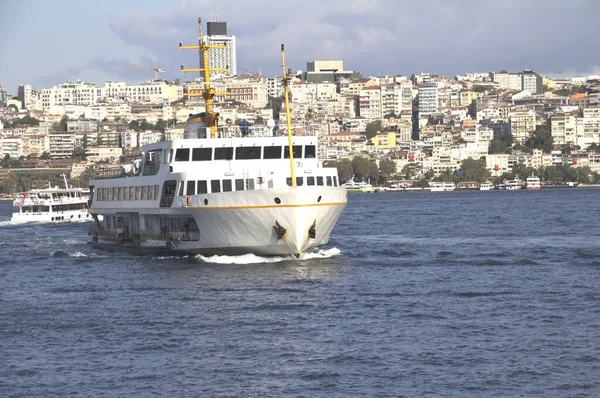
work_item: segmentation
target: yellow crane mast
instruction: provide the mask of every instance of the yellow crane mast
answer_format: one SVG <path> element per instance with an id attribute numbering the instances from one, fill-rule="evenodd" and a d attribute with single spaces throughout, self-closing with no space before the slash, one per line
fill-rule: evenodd
<path id="1" fill-rule="evenodd" d="M 179 48 L 183 50 L 194 49 L 198 49 L 202 57 L 202 68 L 191 68 L 185 69 L 182 65 L 180 71 L 183 72 L 203 72 L 204 82 L 204 90 L 199 93 L 185 93 L 186 96 L 202 96 L 205 101 L 205 106 L 206 110 L 204 116 L 200 117 L 205 126 L 210 128 L 211 134 L 211 138 L 215 138 L 218 125 L 218 115 L 213 110 L 213 97 L 216 95 L 227 95 L 227 92 L 216 92 L 210 85 L 210 71 L 229 71 L 229 68 L 210 68 L 209 63 L 209 49 L 224 48 L 228 46 L 218 45 L 208 45 L 203 34 L 201 22 L 201 18 L 198 18 L 199 39 L 197 45 L 184 46 L 179 42 Z"/>

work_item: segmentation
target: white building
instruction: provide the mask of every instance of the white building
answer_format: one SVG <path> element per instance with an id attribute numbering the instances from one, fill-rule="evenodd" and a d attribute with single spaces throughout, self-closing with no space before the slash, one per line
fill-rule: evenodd
<path id="1" fill-rule="evenodd" d="M 576 131 L 577 133 L 577 112 L 573 112 L 569 113 L 556 113 L 551 118 L 551 132 L 554 145 L 575 145 L 577 138 Z"/>
<path id="2" fill-rule="evenodd" d="M 266 79 L 268 96 L 271 97 L 279 97 L 283 94 L 282 77 L 275 76 L 273 77 L 267 77 Z"/>
<path id="3" fill-rule="evenodd" d="M 419 115 L 429 115 L 433 113 L 437 113 L 439 111 L 438 104 L 438 87 L 437 83 L 431 82 L 433 83 L 424 83 L 419 86 L 418 91 L 418 109 Z"/>
<path id="4" fill-rule="evenodd" d="M 42 106 L 45 111 L 50 109 L 54 106 L 75 105 L 89 106 L 95 104 L 98 98 L 98 94 L 96 86 L 93 84 L 79 81 L 75 83 L 66 82 L 52 88 L 43 89 L 41 93 Z"/>
<path id="5" fill-rule="evenodd" d="M 220 21 L 212 21 L 207 23 L 207 36 L 205 36 L 208 45 L 223 46 L 227 48 L 222 48 L 212 49 L 209 64 L 210 68 L 220 68 L 227 69 L 227 71 L 219 72 L 211 72 L 211 77 L 221 74 L 237 76 L 236 37 L 227 35 L 227 26 L 226 22 Z"/>
<path id="6" fill-rule="evenodd" d="M 535 131 L 536 125 L 536 118 L 535 111 L 531 110 L 525 111 L 517 111 L 509 113 L 509 118 L 510 130 L 512 134 L 515 141 L 522 144 L 531 136 L 531 133 Z"/>

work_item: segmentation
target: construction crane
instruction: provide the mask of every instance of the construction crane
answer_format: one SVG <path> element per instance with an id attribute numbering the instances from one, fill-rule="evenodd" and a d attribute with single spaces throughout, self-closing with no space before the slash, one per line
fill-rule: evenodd
<path id="1" fill-rule="evenodd" d="M 165 72 L 165 69 L 154 66 L 155 67 L 151 67 L 136 65 L 125 65 L 126 68 L 142 69 L 147 70 L 153 70 L 154 72 L 154 79 L 155 81 L 158 80 L 159 75 L 159 72 Z"/>

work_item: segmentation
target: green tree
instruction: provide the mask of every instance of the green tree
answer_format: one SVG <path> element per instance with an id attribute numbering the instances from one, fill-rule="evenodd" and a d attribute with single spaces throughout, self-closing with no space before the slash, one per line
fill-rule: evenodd
<path id="1" fill-rule="evenodd" d="M 64 115 L 58 123 L 56 127 L 56 130 L 59 131 L 67 131 L 67 121 L 69 120 L 68 116 Z"/>
<path id="2" fill-rule="evenodd" d="M 541 149 L 545 153 L 550 153 L 553 149 L 553 139 L 550 127 L 546 124 L 542 124 L 544 125 L 537 126 L 535 131 L 531 137 L 525 142 L 525 147 L 531 149 Z"/>
<path id="3" fill-rule="evenodd" d="M 156 124 L 154 125 L 154 129 L 164 133 L 165 130 L 167 126 L 167 122 L 166 121 L 162 119 L 158 119 Z"/>
<path id="4" fill-rule="evenodd" d="M 254 121 L 254 124 L 265 124 L 265 123 L 264 119 L 260 116 L 257 116 Z"/>
<path id="5" fill-rule="evenodd" d="M 382 129 L 382 124 L 381 120 L 375 120 L 377 121 L 369 122 L 366 126 L 365 134 L 367 139 L 367 140 L 371 140 L 371 138 L 375 137 L 378 132 L 383 130 Z"/>
<path id="6" fill-rule="evenodd" d="M 404 166 L 403 167 L 400 173 L 405 179 L 412 179 L 418 175 L 419 171 L 420 171 L 419 166 L 417 163 L 409 163 Z"/>
<path id="7" fill-rule="evenodd" d="M 487 168 L 485 158 L 481 158 L 477 160 L 475 160 L 469 157 L 469 158 L 462 161 L 461 165 L 461 169 L 465 178 L 469 181 L 474 181 L 483 182 L 488 180 L 490 176 L 490 173 Z"/>
<path id="8" fill-rule="evenodd" d="M 365 181 L 369 177 L 371 170 L 371 164 L 370 160 L 362 156 L 355 156 L 351 162 L 353 170 L 354 179 L 357 181 Z"/>
<path id="9" fill-rule="evenodd" d="M 485 92 L 493 89 L 493 86 L 483 85 L 476 85 L 478 86 L 473 86 L 472 91 L 479 93 L 483 93 Z"/>
<path id="10" fill-rule="evenodd" d="M 48 152 L 44 151 L 39 157 L 40 160 L 49 160 L 50 158 L 50 154 Z"/>
<path id="11" fill-rule="evenodd" d="M 327 162 L 327 167 L 336 167 L 338 170 L 338 176 L 341 183 L 343 183 L 350 180 L 354 174 L 354 170 L 352 167 L 352 161 L 349 159 L 343 159 L 338 161 L 334 160 Z"/>
<path id="12" fill-rule="evenodd" d="M 379 163 L 379 171 L 385 176 L 391 176 L 395 175 L 397 171 L 397 167 L 396 162 L 390 159 L 382 159 Z"/>

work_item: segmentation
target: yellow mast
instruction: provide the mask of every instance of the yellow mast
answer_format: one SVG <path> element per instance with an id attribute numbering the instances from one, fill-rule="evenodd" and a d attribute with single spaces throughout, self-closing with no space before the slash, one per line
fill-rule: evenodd
<path id="1" fill-rule="evenodd" d="M 179 42 L 179 48 L 183 50 L 192 49 L 198 49 L 202 56 L 203 68 L 191 68 L 185 69 L 182 65 L 180 71 L 183 72 L 203 72 L 204 80 L 204 90 L 200 93 L 186 93 L 187 96 L 202 96 L 205 101 L 205 116 L 201 118 L 205 126 L 210 128 L 211 138 L 215 138 L 218 125 L 218 114 L 213 113 L 213 97 L 216 95 L 225 95 L 230 94 L 225 92 L 215 92 L 213 88 L 210 85 L 210 71 L 228 71 L 228 68 L 210 68 L 209 63 L 208 50 L 218 48 L 227 48 L 227 46 L 213 45 L 206 44 L 202 29 L 201 18 L 198 18 L 199 38 L 198 45 L 184 46 Z"/>
<path id="2" fill-rule="evenodd" d="M 281 46 L 281 53 L 283 73 L 284 98 L 285 102 L 286 114 L 287 126 L 288 140 L 289 154 L 291 173 L 291 181 L 292 187 L 296 187 L 295 164 L 293 154 L 293 145 L 291 127 L 291 123 L 289 101 L 289 83 L 291 79 L 287 74 L 287 70 L 285 62 L 284 49 L 284 43 Z"/>

